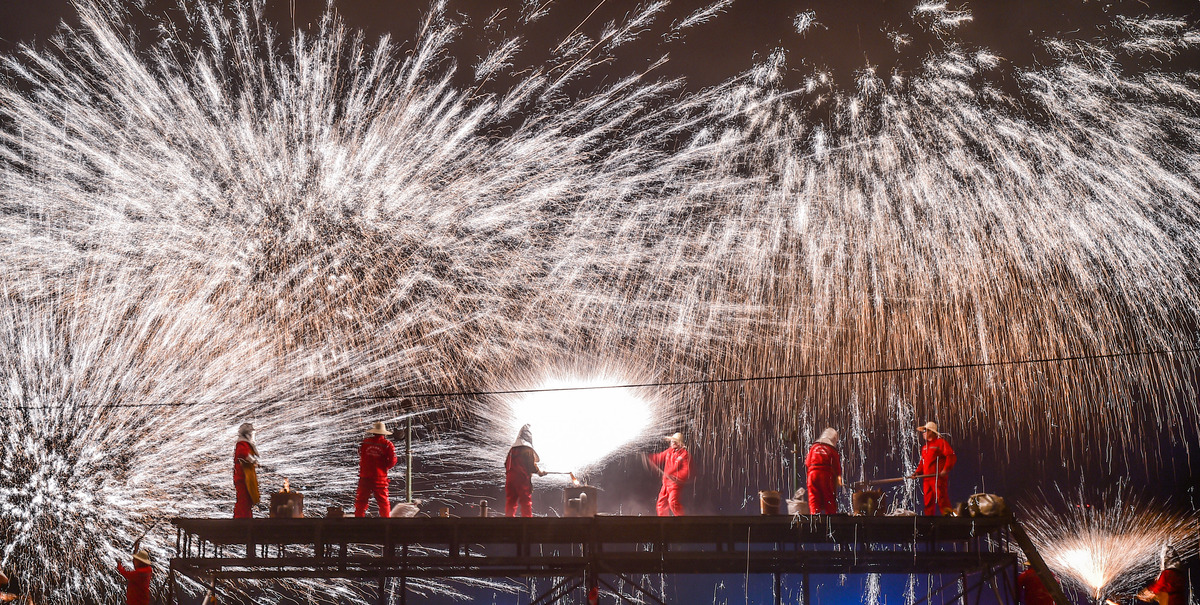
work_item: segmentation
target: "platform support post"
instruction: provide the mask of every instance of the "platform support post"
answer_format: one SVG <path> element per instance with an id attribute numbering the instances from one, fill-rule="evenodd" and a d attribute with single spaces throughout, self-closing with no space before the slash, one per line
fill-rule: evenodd
<path id="1" fill-rule="evenodd" d="M 412 416 L 410 415 L 406 420 L 406 436 L 405 440 L 406 448 L 406 502 L 413 503 L 412 470 Z"/>

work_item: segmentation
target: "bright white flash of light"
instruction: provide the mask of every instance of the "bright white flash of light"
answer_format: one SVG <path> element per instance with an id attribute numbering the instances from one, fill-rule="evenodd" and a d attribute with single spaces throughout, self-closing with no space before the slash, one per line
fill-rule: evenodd
<path id="1" fill-rule="evenodd" d="M 525 394 L 509 401 L 511 414 L 506 433 L 512 441 L 523 424 L 531 425 L 534 446 L 540 457 L 542 470 L 584 473 L 644 435 L 651 428 L 654 417 L 654 403 L 630 389 L 600 389 L 596 390 L 558 391 Z M 550 379 L 535 388 L 542 389 L 606 386 L 621 383 L 592 378 L 577 379 Z"/>

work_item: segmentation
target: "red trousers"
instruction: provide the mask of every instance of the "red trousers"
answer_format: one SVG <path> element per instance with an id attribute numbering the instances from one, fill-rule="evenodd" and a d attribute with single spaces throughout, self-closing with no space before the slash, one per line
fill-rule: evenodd
<path id="1" fill-rule="evenodd" d="M 252 518 L 252 502 L 245 482 L 234 481 L 236 496 L 233 518 Z"/>
<path id="2" fill-rule="evenodd" d="M 510 484 L 506 484 L 505 489 L 506 502 L 505 509 L 505 513 L 507 517 L 511 517 L 518 516 L 518 509 L 520 509 L 520 516 L 529 517 L 533 517 L 532 504 L 532 485 Z"/>
<path id="3" fill-rule="evenodd" d="M 372 479 L 366 479 L 360 478 L 357 488 L 355 502 L 355 517 L 365 517 L 369 505 L 370 497 L 374 495 L 379 511 L 379 516 L 385 518 L 390 517 L 390 509 L 388 483 L 379 483 Z"/>
<path id="4" fill-rule="evenodd" d="M 810 514 L 837 514 L 836 489 L 836 476 L 826 469 L 817 467 L 810 470 L 807 474 L 807 485 Z"/>
<path id="5" fill-rule="evenodd" d="M 951 509 L 950 499 L 948 493 L 948 478 L 944 477 L 923 478 L 924 515 L 929 516 L 934 516 L 940 513 L 944 514 Z"/>
<path id="6" fill-rule="evenodd" d="M 681 489 L 679 484 L 673 482 L 669 483 L 664 481 L 656 504 L 657 516 L 668 516 L 668 512 L 677 516 L 684 516 L 684 510 L 681 502 L 680 493 Z"/>

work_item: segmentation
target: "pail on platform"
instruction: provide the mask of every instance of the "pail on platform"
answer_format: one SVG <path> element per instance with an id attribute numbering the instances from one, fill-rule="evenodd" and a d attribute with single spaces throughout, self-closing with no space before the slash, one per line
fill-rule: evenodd
<path id="1" fill-rule="evenodd" d="M 885 497 L 882 491 L 878 490 L 862 490 L 854 492 L 852 496 L 853 514 L 864 516 L 882 516 L 884 512 Z"/>
<path id="2" fill-rule="evenodd" d="M 304 516 L 303 511 L 303 494 L 292 491 L 271 493 L 269 517 L 274 518 L 301 518 Z"/>
<path id="3" fill-rule="evenodd" d="M 592 517 L 596 516 L 598 504 L 598 488 L 590 486 L 569 486 L 564 489 L 564 517 Z"/>
<path id="4" fill-rule="evenodd" d="M 773 490 L 764 490 L 759 492 L 761 515 L 776 515 L 780 514 L 781 498 L 780 492 Z"/>

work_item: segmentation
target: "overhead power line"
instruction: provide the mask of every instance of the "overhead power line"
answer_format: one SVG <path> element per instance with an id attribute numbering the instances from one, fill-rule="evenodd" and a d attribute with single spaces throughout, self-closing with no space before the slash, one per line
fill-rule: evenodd
<path id="1" fill-rule="evenodd" d="M 142 403 L 95 404 L 76 406 L 72 409 L 111 408 L 167 407 L 245 405 L 271 405 L 293 403 L 372 401 L 506 395 L 563 392 L 727 384 L 908 373 L 1079 361 L 1091 361 L 1133 357 L 1184 354 L 1200 352 L 1200 347 L 1175 349 L 1120 352 L 1113 353 L 1050 357 L 1016 360 L 852 370 L 844 370 L 776 375 L 668 381 L 607 385 L 497 390 L 474 390 L 435 392 L 424 392 L 388 395 L 327 398 L 293 398 L 262 400 L 194 401 Z M 0 409 L 30 410 L 41 409 L 59 409 L 59 406 L 6 406 Z"/>

